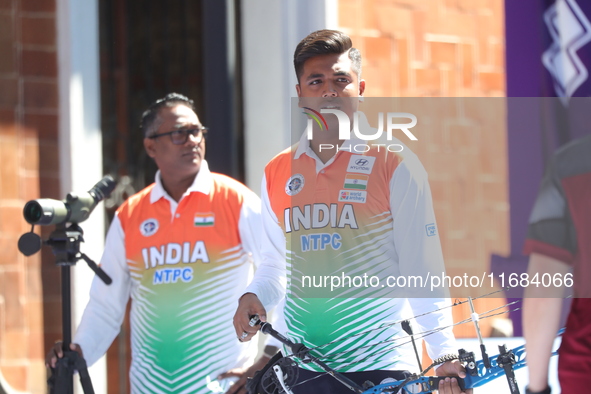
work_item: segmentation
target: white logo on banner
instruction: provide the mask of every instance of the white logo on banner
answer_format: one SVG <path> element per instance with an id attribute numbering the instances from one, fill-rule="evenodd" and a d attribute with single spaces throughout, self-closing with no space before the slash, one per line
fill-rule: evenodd
<path id="1" fill-rule="evenodd" d="M 552 45 L 542 54 L 542 62 L 554 78 L 556 93 L 566 102 L 578 88 L 588 78 L 588 70 L 575 52 L 591 40 L 591 25 L 584 13 L 579 7 L 575 0 L 557 0 L 544 14 L 544 19 L 553 40 Z"/>

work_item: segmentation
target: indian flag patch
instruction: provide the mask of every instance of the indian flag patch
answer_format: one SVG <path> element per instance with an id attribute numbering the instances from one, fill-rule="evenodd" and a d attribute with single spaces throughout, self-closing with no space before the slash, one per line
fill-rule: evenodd
<path id="1" fill-rule="evenodd" d="M 194 221 L 194 225 L 197 227 L 204 227 L 213 226 L 214 224 L 215 218 L 215 214 L 211 212 L 207 213 L 195 213 Z"/>
<path id="2" fill-rule="evenodd" d="M 368 175 L 352 174 L 347 174 L 345 178 L 344 185 L 344 189 L 348 189 L 367 190 L 367 184 L 369 177 Z"/>

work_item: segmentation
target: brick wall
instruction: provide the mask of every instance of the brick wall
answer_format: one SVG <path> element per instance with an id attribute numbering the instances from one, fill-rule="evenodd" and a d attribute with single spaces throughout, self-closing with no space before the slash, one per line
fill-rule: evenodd
<path id="1" fill-rule="evenodd" d="M 26 201 L 40 197 L 59 198 L 57 133 L 58 127 L 58 100 L 55 1 L 0 0 L 0 163 L 0 272 L 0 371 L 13 388 L 32 393 L 45 393 L 45 370 L 43 359 L 48 343 L 61 336 L 59 305 L 59 270 L 53 265 L 52 252 L 25 257 L 17 251 L 17 241 L 21 234 L 30 230 L 22 215 L 22 209 Z M 57 319 L 52 317 L 57 310 Z"/>
<path id="2" fill-rule="evenodd" d="M 438 115 L 430 119 L 430 127 L 423 127 L 418 141 L 408 145 L 420 158 L 429 174 L 440 235 L 449 275 L 489 272 L 490 253 L 509 254 L 509 225 L 506 124 L 504 101 L 501 97 L 505 96 L 504 39 L 504 9 L 502 0 L 339 0 L 339 24 L 341 29 L 349 34 L 364 57 L 362 77 L 367 81 L 365 96 L 370 97 L 438 97 L 428 100 L 428 113 Z M 504 299 L 477 300 L 476 307 L 481 313 L 505 303 Z M 456 328 L 457 336 L 475 336 L 472 325 L 463 325 Z M 455 308 L 455 320 L 466 318 L 467 308 Z M 491 319 L 481 321 L 484 334 L 490 332 Z M 445 97 L 487 97 L 460 100 Z"/>

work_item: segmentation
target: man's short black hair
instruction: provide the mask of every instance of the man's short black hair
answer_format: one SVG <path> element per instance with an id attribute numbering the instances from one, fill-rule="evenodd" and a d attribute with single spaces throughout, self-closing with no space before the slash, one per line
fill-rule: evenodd
<path id="1" fill-rule="evenodd" d="M 320 55 L 333 54 L 340 54 L 347 53 L 352 62 L 352 68 L 356 73 L 359 79 L 361 74 L 361 56 L 359 50 L 352 47 L 352 42 L 349 36 L 340 31 L 334 30 L 322 29 L 311 33 L 301 41 L 297 46 L 294 53 L 294 66 L 297 78 L 299 83 L 300 78 L 303 72 L 304 63 L 309 59 Z"/>
<path id="2" fill-rule="evenodd" d="M 156 122 L 160 109 L 166 107 L 170 108 L 179 105 L 184 105 L 194 111 L 195 111 L 194 101 L 185 96 L 177 93 L 169 93 L 164 97 L 157 100 L 149 106 L 147 110 L 142 113 L 140 126 L 145 138 L 154 133 L 158 126 Z"/>

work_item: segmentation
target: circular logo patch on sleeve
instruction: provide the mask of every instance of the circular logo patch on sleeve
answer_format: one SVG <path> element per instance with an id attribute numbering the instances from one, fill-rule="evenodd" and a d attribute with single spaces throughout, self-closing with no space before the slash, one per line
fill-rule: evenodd
<path id="1" fill-rule="evenodd" d="M 285 188 L 285 192 L 290 196 L 296 195 L 298 193 L 303 189 L 305 183 L 304 176 L 301 174 L 296 174 L 292 176 L 291 176 L 287 182 Z"/>

